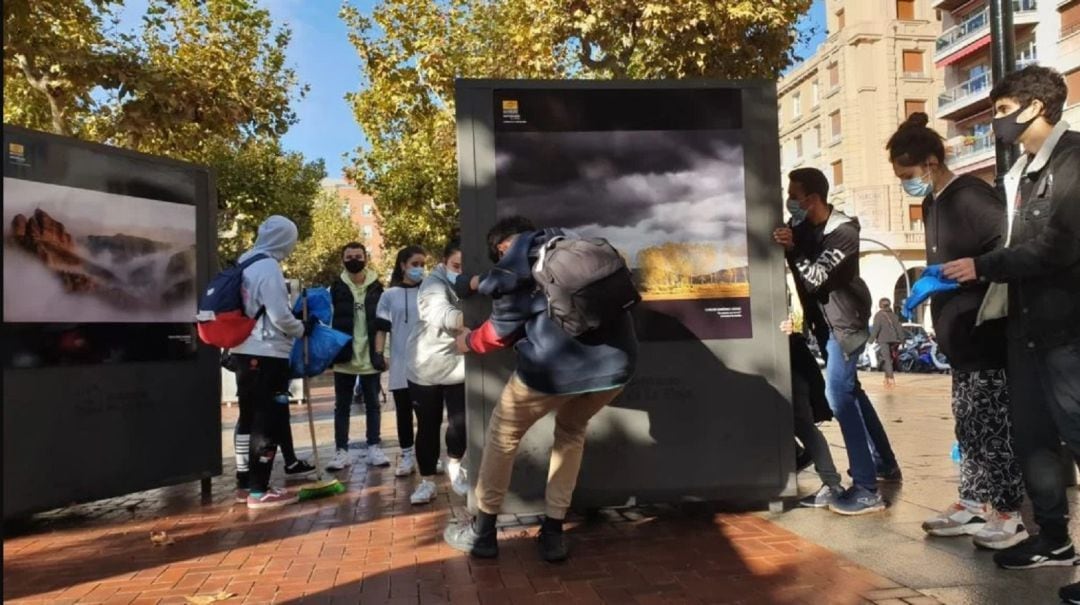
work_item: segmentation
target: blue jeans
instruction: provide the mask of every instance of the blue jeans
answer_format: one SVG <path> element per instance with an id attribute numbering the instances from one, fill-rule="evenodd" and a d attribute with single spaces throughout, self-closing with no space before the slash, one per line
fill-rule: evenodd
<path id="1" fill-rule="evenodd" d="M 359 382 L 359 391 L 364 403 L 366 414 L 366 441 L 368 445 L 378 445 L 381 441 L 381 409 L 379 397 L 381 389 L 381 374 L 362 375 L 360 376 L 334 372 L 335 398 L 335 412 L 334 417 L 336 449 L 348 449 L 351 408 L 355 388 Z"/>
<path id="2" fill-rule="evenodd" d="M 838 342 L 831 335 L 826 344 L 827 355 L 826 374 L 826 394 L 831 409 L 840 426 L 848 456 L 853 480 L 856 485 L 872 490 L 876 489 L 876 466 L 871 447 L 870 432 L 877 433 L 876 446 L 883 458 L 888 454 L 892 458 L 891 447 L 877 414 L 862 390 L 857 377 L 857 361 L 862 348 L 845 356 Z"/>
<path id="3" fill-rule="evenodd" d="M 898 468 L 898 463 L 882 423 L 868 396 L 856 378 L 857 390 L 857 396 L 860 412 L 866 429 L 870 450 L 877 470 L 880 474 Z"/>

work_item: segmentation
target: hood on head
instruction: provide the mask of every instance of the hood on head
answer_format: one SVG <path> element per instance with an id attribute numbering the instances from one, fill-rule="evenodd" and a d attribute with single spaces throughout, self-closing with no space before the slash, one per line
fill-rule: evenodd
<path id="1" fill-rule="evenodd" d="M 290 220 L 284 216 L 275 215 L 270 217 L 260 225 L 255 243 L 250 254 L 263 253 L 279 261 L 289 256 L 295 247 L 298 239 L 298 227 Z"/>

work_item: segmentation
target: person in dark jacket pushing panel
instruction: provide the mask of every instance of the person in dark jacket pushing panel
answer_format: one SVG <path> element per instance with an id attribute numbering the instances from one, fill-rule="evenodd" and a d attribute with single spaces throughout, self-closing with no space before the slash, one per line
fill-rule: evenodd
<path id="1" fill-rule="evenodd" d="M 846 515 L 858 515 L 884 510 L 886 504 L 877 489 L 877 472 L 867 428 L 879 435 L 877 447 L 883 458 L 887 455 L 895 465 L 887 437 L 874 408 L 861 392 L 856 369 L 857 359 L 869 339 L 870 293 L 859 275 L 859 226 L 857 221 L 836 210 L 826 201 L 829 187 L 826 177 L 818 169 L 804 168 L 789 173 L 788 209 L 792 216 L 791 225 L 776 229 L 773 235 L 775 242 L 784 247 L 801 296 L 806 295 L 805 305 L 820 307 L 829 330 L 820 330 L 825 341 L 827 398 L 841 429 L 848 455 L 854 486 L 828 503 L 831 511 Z"/>
<path id="2" fill-rule="evenodd" d="M 1080 453 L 1080 133 L 1069 131 L 1069 125 L 1060 119 L 1068 92 L 1062 75 L 1048 67 L 1032 66 L 1006 76 L 992 88 L 995 134 L 1006 144 L 1022 143 L 1025 152 L 1005 178 L 1006 201 L 1009 205 L 1005 248 L 949 262 L 944 268 L 944 276 L 962 282 L 994 282 L 979 311 L 979 320 L 1007 314 L 1008 368 L 1014 438 L 1040 534 L 995 555 L 995 562 L 1003 568 L 1021 569 L 1051 565 L 1075 565 L 1078 560 L 1068 532 L 1068 504 L 1059 443 L 1064 441 L 1074 453 Z M 1080 583 L 1062 588 L 1062 600 L 1080 604 Z M 1003 297 L 999 284 L 1007 284 L 1007 298 Z"/>
<path id="3" fill-rule="evenodd" d="M 464 353 L 484 354 L 514 345 L 517 355 L 517 367 L 492 414 L 484 447 L 475 491 L 479 512 L 471 523 L 451 524 L 443 535 L 449 546 L 477 557 L 495 557 L 498 553 L 495 523 L 511 480 L 513 464 L 520 440 L 529 428 L 549 412 L 555 411 L 555 431 L 546 491 L 546 512 L 539 536 L 540 554 L 545 561 L 563 561 L 568 555 L 562 529 L 580 469 L 588 421 L 618 396 L 634 374 L 637 356 L 637 341 L 629 312 L 581 335 L 573 338 L 549 317 L 546 297 L 538 290 L 531 274 L 540 249 L 548 240 L 549 232 L 537 231 L 527 219 L 512 216 L 497 223 L 488 234 L 489 253 L 497 265 L 479 282 L 479 292 L 494 299 L 491 316 L 479 329 L 458 336 L 458 348 Z"/>
<path id="4" fill-rule="evenodd" d="M 998 550 L 1009 548 L 1027 538 L 1019 511 L 1023 498 L 1022 478 L 1013 443 L 1006 375 L 1006 342 L 1004 321 L 996 320 L 976 326 L 976 313 L 987 291 L 987 284 L 972 282 L 959 289 L 936 293 L 931 300 L 931 314 L 939 345 L 952 365 L 952 403 L 957 441 L 962 455 L 959 500 L 922 524 L 925 532 L 938 536 L 972 535 L 976 546 Z M 889 140 L 887 147 L 894 171 L 908 194 L 922 199 L 923 216 L 926 222 L 926 256 L 931 266 L 961 258 L 991 252 L 1001 246 L 1001 231 L 1005 218 L 1005 204 L 998 192 L 983 180 L 970 175 L 956 176 L 945 164 L 945 151 L 942 137 L 928 126 L 928 115 L 915 112 Z"/>

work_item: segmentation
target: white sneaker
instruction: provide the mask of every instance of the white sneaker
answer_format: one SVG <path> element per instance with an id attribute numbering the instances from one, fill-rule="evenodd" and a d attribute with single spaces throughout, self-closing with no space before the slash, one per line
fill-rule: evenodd
<path id="1" fill-rule="evenodd" d="M 400 477 L 406 477 L 412 475 L 416 467 L 414 448 L 403 448 L 399 463 L 395 471 L 395 476 Z"/>
<path id="2" fill-rule="evenodd" d="M 414 505 L 428 504 L 436 497 L 436 486 L 433 481 L 426 479 L 422 479 L 420 483 L 410 498 L 410 502 Z"/>
<path id="3" fill-rule="evenodd" d="M 437 475 L 442 475 L 446 473 L 446 469 L 444 464 L 444 460 L 440 457 L 437 461 L 436 467 L 436 471 L 435 471 Z"/>
<path id="4" fill-rule="evenodd" d="M 351 465 L 351 462 L 348 451 L 344 449 L 337 449 L 334 458 L 326 465 L 327 470 L 332 471 L 339 471 Z"/>
<path id="5" fill-rule="evenodd" d="M 386 467 L 391 465 L 389 460 L 379 445 L 369 445 L 367 453 L 367 461 L 370 466 L 381 467 Z"/>
<path id="6" fill-rule="evenodd" d="M 999 512 L 993 509 L 986 523 L 978 532 L 973 535 L 973 543 L 980 547 L 995 550 L 1003 550 L 1018 544 L 1027 538 L 1028 534 L 1023 525 L 1019 512 Z"/>
<path id="7" fill-rule="evenodd" d="M 942 512 L 922 523 L 922 529 L 930 535 L 946 537 L 952 536 L 973 535 L 980 531 L 986 524 L 988 516 L 985 506 L 958 501 Z"/>
<path id="8" fill-rule="evenodd" d="M 461 464 L 461 460 L 450 459 L 447 468 L 448 476 L 450 480 L 452 490 L 458 495 L 463 497 L 467 495 L 469 486 L 466 469 Z"/>

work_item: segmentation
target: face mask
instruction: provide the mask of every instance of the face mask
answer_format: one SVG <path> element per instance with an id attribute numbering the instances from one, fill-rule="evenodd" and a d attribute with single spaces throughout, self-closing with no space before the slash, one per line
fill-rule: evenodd
<path id="1" fill-rule="evenodd" d="M 455 284 L 457 280 L 460 276 L 460 273 L 449 270 L 451 269 L 446 269 L 446 274 L 448 279 L 451 284 Z"/>
<path id="2" fill-rule="evenodd" d="M 932 184 L 928 178 L 929 174 L 922 177 L 902 180 L 901 184 L 904 190 L 908 195 L 920 198 L 924 198 L 931 192 Z"/>
<path id="3" fill-rule="evenodd" d="M 407 270 L 406 274 L 409 279 L 414 282 L 420 282 L 424 277 L 424 269 L 421 267 L 412 267 Z"/>
<path id="4" fill-rule="evenodd" d="M 789 198 L 786 202 L 786 207 L 792 218 L 791 223 L 793 226 L 801 223 L 807 218 L 807 210 L 801 207 L 799 201 L 793 198 Z"/>
<path id="5" fill-rule="evenodd" d="M 356 259 L 349 259 L 344 262 L 344 266 L 346 270 L 350 273 L 354 274 L 359 273 L 364 270 L 366 265 L 365 261 Z"/>
<path id="6" fill-rule="evenodd" d="M 1020 113 L 1024 111 L 1027 107 L 1020 107 L 1015 111 L 1007 115 L 992 120 L 992 126 L 995 136 L 1002 142 L 1008 145 L 1016 144 L 1019 139 L 1032 123 L 1034 118 L 1024 123 L 1018 123 L 1017 119 Z"/>

